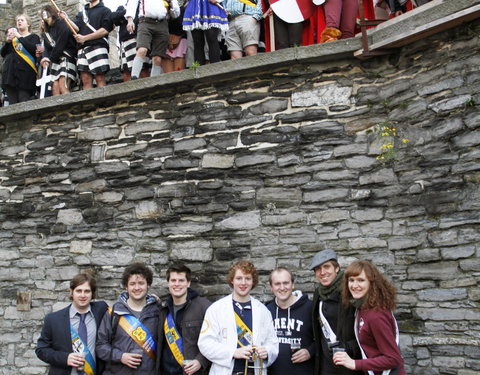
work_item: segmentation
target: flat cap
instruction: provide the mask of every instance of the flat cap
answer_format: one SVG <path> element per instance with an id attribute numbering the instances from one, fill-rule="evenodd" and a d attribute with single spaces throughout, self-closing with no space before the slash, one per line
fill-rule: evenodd
<path id="1" fill-rule="evenodd" d="M 330 260 L 337 260 L 337 255 L 335 251 L 331 249 L 324 249 L 324 250 L 317 252 L 313 258 L 313 259 L 309 268 L 312 270 L 324 263 Z"/>

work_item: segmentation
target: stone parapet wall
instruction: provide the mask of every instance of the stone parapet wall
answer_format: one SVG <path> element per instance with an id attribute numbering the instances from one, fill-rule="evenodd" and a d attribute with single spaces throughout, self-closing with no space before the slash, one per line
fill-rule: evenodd
<path id="1" fill-rule="evenodd" d="M 408 374 L 441 374 L 472 375 L 480 372 L 480 247 L 480 112 L 480 42 L 480 21 L 475 21 L 403 48 L 394 54 L 361 62 L 350 55 L 360 45 L 358 38 L 325 46 L 303 47 L 112 86 L 13 106 L 0 111 L 0 331 L 0 374 L 46 374 L 46 366 L 35 357 L 34 350 L 44 315 L 68 303 L 68 280 L 80 270 L 91 270 L 97 274 L 100 297 L 112 303 L 120 291 L 120 274 L 131 261 L 144 261 L 155 270 L 153 291 L 162 296 L 166 294 L 165 270 L 172 261 L 181 260 L 194 270 L 194 287 L 212 300 L 230 292 L 224 280 L 228 268 L 236 259 L 250 258 L 260 271 L 260 282 L 254 293 L 263 300 L 271 298 L 267 280 L 269 271 L 278 265 L 289 266 L 297 276 L 296 287 L 311 294 L 315 286 L 312 272 L 307 269 L 314 252 L 327 247 L 337 250 L 342 266 L 356 258 L 371 259 L 393 280 L 398 289 L 397 315 Z M 396 128 L 395 161 L 381 162 L 378 124 Z"/>

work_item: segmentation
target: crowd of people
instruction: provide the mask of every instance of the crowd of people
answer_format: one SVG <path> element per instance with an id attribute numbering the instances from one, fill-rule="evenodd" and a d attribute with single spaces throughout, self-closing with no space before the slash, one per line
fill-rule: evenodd
<path id="1" fill-rule="evenodd" d="M 110 70 L 108 35 L 114 28 L 118 28 L 117 46 L 119 51 L 120 69 L 123 81 L 159 75 L 184 69 L 188 66 L 195 66 L 254 55 L 258 52 L 333 41 L 353 37 L 357 31 L 358 0 L 308 0 L 304 1 L 272 0 L 186 0 L 179 5 L 179 0 L 125 0 L 125 4 L 112 12 L 101 0 L 90 0 L 72 21 L 64 11 L 50 5 L 42 7 L 40 13 L 41 22 L 39 35 L 32 33 L 32 22 L 26 14 L 19 14 L 15 20 L 16 26 L 6 29 L 6 40 L 0 53 L 4 59 L 2 85 L 4 97 L 3 105 L 14 104 L 35 98 L 69 93 L 73 86 L 83 89 L 106 86 L 106 73 Z M 429 0 L 365 0 L 367 18 L 376 18 L 375 10 L 387 9 L 391 17 Z"/>
<path id="2" fill-rule="evenodd" d="M 192 272 L 186 265 L 179 263 L 170 266 L 166 273 L 168 295 L 164 301 L 149 292 L 153 281 L 153 272 L 144 263 L 133 263 L 125 268 L 121 280 L 124 290 L 111 308 L 104 301 L 92 302 L 96 294 L 96 281 L 90 274 L 80 273 L 70 281 L 70 305 L 61 310 L 47 314 L 36 348 L 37 357 L 50 365 L 49 374 L 54 375 L 203 375 L 321 375 L 360 374 L 405 375 L 405 370 L 399 346 L 399 333 L 394 314 L 396 290 L 371 261 L 356 260 L 341 272 L 336 252 L 328 248 L 316 253 L 310 265 L 318 284 L 312 301 L 300 291 L 295 290 L 294 274 L 285 267 L 279 267 L 270 272 L 269 283 L 273 298 L 265 305 L 250 294 L 260 281 L 255 267 L 250 261 L 240 260 L 231 266 L 226 277 L 232 293 L 212 303 L 191 288 Z"/>

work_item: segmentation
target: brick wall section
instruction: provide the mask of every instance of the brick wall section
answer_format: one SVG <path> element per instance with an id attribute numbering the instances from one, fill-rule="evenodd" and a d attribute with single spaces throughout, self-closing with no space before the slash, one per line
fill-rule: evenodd
<path id="1" fill-rule="evenodd" d="M 155 271 L 154 292 L 166 295 L 164 276 L 169 262 L 183 260 L 194 270 L 194 286 L 212 300 L 229 292 L 224 279 L 228 265 L 240 258 L 252 259 L 262 274 L 255 294 L 264 300 L 270 298 L 267 275 L 274 266 L 287 265 L 297 274 L 297 287 L 310 294 L 314 287 L 312 272 L 306 269 L 314 253 L 328 246 L 338 251 L 343 266 L 356 257 L 374 260 L 398 286 L 398 315 L 402 346 L 409 374 L 437 374 L 476 375 L 480 369 L 480 292 L 480 184 L 480 115 L 478 110 L 480 79 L 480 22 L 476 21 L 411 45 L 395 54 L 362 62 L 353 58 L 324 59 L 323 48 L 358 49 L 358 40 L 286 51 L 264 56 L 134 82 L 25 104 L 25 111 L 15 114 L 13 106 L 0 114 L 0 244 L 0 330 L 0 374 L 45 374 L 46 369 L 33 352 L 44 314 L 67 303 L 68 280 L 79 270 L 92 269 L 97 273 L 100 297 L 112 302 L 120 291 L 119 280 L 124 266 L 134 260 L 147 262 Z M 372 126 L 387 121 L 411 142 L 397 144 L 397 161 L 383 164 L 376 159 L 379 150 Z M 208 69 L 218 71 L 218 75 L 202 76 Z M 290 54 L 310 56 L 288 60 Z M 31 292 L 31 305 L 22 301 Z"/>

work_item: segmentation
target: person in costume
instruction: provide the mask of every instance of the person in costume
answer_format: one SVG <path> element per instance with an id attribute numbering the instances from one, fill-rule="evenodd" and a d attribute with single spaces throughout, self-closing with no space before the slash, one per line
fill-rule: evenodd
<path id="1" fill-rule="evenodd" d="M 155 373 L 156 365 L 157 341 L 157 334 L 159 319 L 159 304 L 156 297 L 148 294 L 153 278 L 152 271 L 142 263 L 133 263 L 124 270 L 122 277 L 122 283 L 125 291 L 119 296 L 118 300 L 104 317 L 99 327 L 96 350 L 99 357 L 107 363 L 104 375 L 150 375 Z"/>
<path id="2" fill-rule="evenodd" d="M 356 308 L 355 317 L 355 334 L 362 353 L 362 359 L 353 359 L 346 353 L 335 353 L 333 360 L 336 365 L 345 367 L 354 370 L 360 370 L 369 375 L 380 374 L 388 374 L 405 375 L 403 360 L 399 347 L 399 335 L 397 323 L 392 311 L 395 307 L 396 290 L 392 283 L 384 277 L 372 262 L 364 260 L 356 260 L 346 269 L 343 281 L 342 304 L 346 306 L 352 306 Z"/>
<path id="3" fill-rule="evenodd" d="M 293 291 L 294 287 L 294 278 L 292 273 L 287 269 L 283 267 L 279 267 L 271 272 L 269 280 L 271 290 L 275 297 L 267 306 L 272 316 L 274 325 L 279 341 L 279 353 L 277 359 L 268 369 L 268 375 L 312 375 L 314 370 L 315 344 L 313 334 L 313 327 L 311 317 L 312 303 L 306 295 L 302 295 L 301 291 Z"/>
<path id="4" fill-rule="evenodd" d="M 207 41 L 209 58 L 209 63 L 215 63 L 221 61 L 219 41 L 218 38 L 221 30 L 225 31 L 228 30 L 228 19 L 225 9 L 218 0 L 190 0 L 187 4 L 183 21 L 183 29 L 192 32 L 194 48 L 194 60 L 198 62 L 202 65 L 206 64 L 205 53 L 205 40 Z"/>
<path id="5" fill-rule="evenodd" d="M 229 28 L 227 32 L 226 39 L 227 48 L 232 59 L 241 58 L 245 52 L 245 56 L 252 56 L 257 54 L 258 46 L 260 38 L 260 23 L 263 19 L 262 0 L 224 0 L 222 4 L 229 16 Z"/>
<path id="6" fill-rule="evenodd" d="M 186 55 L 188 46 L 187 35 L 182 26 L 182 22 L 185 10 L 185 4 L 180 7 L 180 16 L 175 18 L 170 18 L 168 21 L 169 38 L 165 56 L 162 60 L 162 70 L 166 73 L 182 70 L 186 68 Z"/>
<path id="7" fill-rule="evenodd" d="M 207 309 L 211 303 L 206 298 L 199 296 L 197 292 L 190 288 L 191 280 L 191 270 L 183 264 L 175 264 L 168 268 L 166 276 L 170 295 L 162 306 L 159 323 L 157 365 L 158 369 L 157 374 L 162 375 L 181 375 L 206 374 L 210 362 L 200 353 L 197 342 L 204 316 Z"/>
<path id="8" fill-rule="evenodd" d="M 133 33 L 136 28 L 134 21 L 137 8 L 140 3 L 139 14 L 139 21 L 137 33 L 137 40 L 136 53 L 132 67 L 132 79 L 136 79 L 140 77 L 140 72 L 148 53 L 150 53 L 152 60 L 152 67 L 150 75 L 152 77 L 160 75 L 162 71 L 161 64 L 162 60 L 165 56 L 168 43 L 169 34 L 168 29 L 167 16 L 174 18 L 180 16 L 180 8 L 177 0 L 169 0 L 169 2 L 161 0 L 130 0 L 126 7 L 126 17 L 128 21 L 127 28 L 128 32 Z"/>
<path id="9" fill-rule="evenodd" d="M 110 70 L 109 57 L 109 47 L 108 36 L 109 32 L 113 30 L 113 26 L 110 9 L 104 5 L 102 0 L 89 0 L 83 10 L 76 15 L 75 22 L 70 21 L 65 12 L 61 12 L 60 16 L 70 23 L 77 33 L 75 39 L 79 46 L 77 60 L 77 68 L 80 74 L 83 89 L 88 89 L 93 88 L 94 79 L 97 87 L 102 87 L 106 86 L 106 80 L 105 75 Z"/>
<path id="10" fill-rule="evenodd" d="M 45 70 L 50 66 L 50 72 L 52 83 L 52 96 L 69 93 L 71 84 L 77 80 L 76 57 L 77 51 L 76 42 L 71 31 L 67 25 L 65 20 L 59 18 L 58 13 L 50 4 L 41 8 L 42 27 L 45 47 L 41 60 L 41 64 Z"/>
<path id="11" fill-rule="evenodd" d="M 315 340 L 317 344 L 317 351 L 315 361 L 315 374 L 326 375 L 350 375 L 361 374 L 361 372 L 357 372 L 341 367 L 335 367 L 332 358 L 334 350 L 344 350 L 354 358 L 362 358 L 354 334 L 354 308 L 344 306 L 341 302 L 341 298 L 343 271 L 340 270 L 336 252 L 330 249 L 325 249 L 315 254 L 309 268 L 314 271 L 317 281 L 320 283 L 314 293 L 313 301 L 312 316 Z"/>
<path id="12" fill-rule="evenodd" d="M 15 17 L 16 27 L 8 29 L 5 42 L 1 50 L 1 55 L 4 59 L 3 66 L 2 87 L 7 94 L 9 105 L 30 100 L 34 97 L 36 89 L 37 68 L 36 53 L 36 49 L 40 42 L 39 36 L 31 33 L 31 22 L 29 17 L 23 13 Z"/>
<path id="13" fill-rule="evenodd" d="M 90 274 L 78 274 L 70 281 L 70 298 L 72 303 L 63 309 L 46 315 L 42 329 L 35 352 L 38 358 L 50 365 L 48 375 L 77 375 L 81 374 L 92 375 L 101 375 L 103 370 L 103 362 L 96 355 L 95 347 L 97 330 L 108 306 L 104 301 L 92 302 L 96 294 L 96 281 Z"/>
<path id="14" fill-rule="evenodd" d="M 113 24 L 118 27 L 119 56 L 121 73 L 123 82 L 130 81 L 133 63 L 136 53 L 136 38 L 137 34 L 136 32 L 138 24 L 138 7 L 134 18 L 135 30 L 132 34 L 127 29 L 127 25 L 128 23 L 125 17 L 126 9 L 124 6 L 119 6 L 111 15 Z M 147 57 L 140 73 L 140 77 L 144 78 L 149 76 L 150 66 L 150 59 Z M 129 0 L 126 3 L 127 5 Z"/>
<path id="15" fill-rule="evenodd" d="M 354 37 L 355 35 L 356 18 L 359 6 L 358 4 L 358 0 L 326 0 L 323 5 L 325 16 L 326 28 L 322 31 L 319 42 L 320 43 L 328 42 Z"/>
<path id="16" fill-rule="evenodd" d="M 251 290 L 258 284 L 258 277 L 256 269 L 253 264 L 247 261 L 239 261 L 230 268 L 227 278 L 229 286 L 233 289 L 233 293 L 215 302 L 207 309 L 198 341 L 200 352 L 212 363 L 209 373 L 211 375 L 262 375 L 266 375 L 266 368 L 276 360 L 278 353 L 278 341 L 269 310 L 259 301 L 250 295 Z"/>

